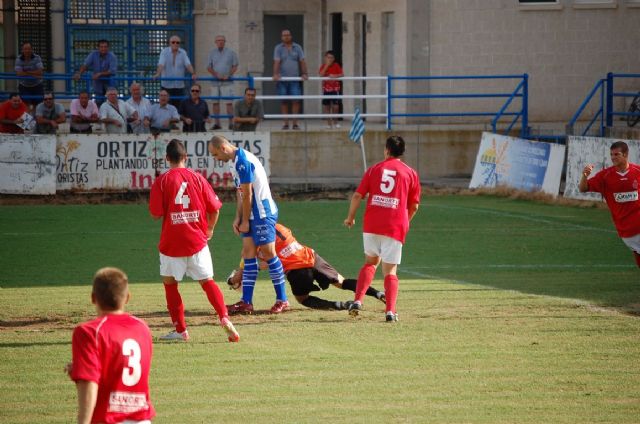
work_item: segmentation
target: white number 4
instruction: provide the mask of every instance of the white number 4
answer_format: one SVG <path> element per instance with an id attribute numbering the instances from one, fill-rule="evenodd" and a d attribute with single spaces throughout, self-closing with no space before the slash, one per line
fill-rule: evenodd
<path id="1" fill-rule="evenodd" d="M 388 194 L 392 192 L 395 186 L 395 180 L 394 178 L 397 172 L 394 170 L 383 169 L 382 180 L 380 184 L 380 189 L 382 193 Z"/>
<path id="2" fill-rule="evenodd" d="M 182 182 L 182 183 L 178 192 L 175 198 L 174 203 L 179 205 L 183 205 L 185 209 L 189 209 L 190 200 L 189 196 L 184 194 L 186 190 L 188 182 Z"/>

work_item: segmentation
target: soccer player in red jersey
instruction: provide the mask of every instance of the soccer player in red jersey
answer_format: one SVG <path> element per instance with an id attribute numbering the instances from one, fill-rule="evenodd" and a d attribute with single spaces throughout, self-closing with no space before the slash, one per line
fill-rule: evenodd
<path id="1" fill-rule="evenodd" d="M 349 314 L 356 317 L 361 309 L 365 293 L 371 284 L 378 265 L 382 263 L 386 301 L 386 321 L 391 322 L 397 321 L 396 303 L 398 291 L 397 267 L 401 261 L 402 249 L 411 219 L 415 216 L 420 202 L 421 188 L 418 173 L 401 160 L 405 150 L 405 142 L 401 136 L 391 136 L 386 140 L 385 160 L 373 166 L 366 171 L 357 190 L 352 197 L 347 217 L 344 221 L 344 225 L 351 229 L 355 222 L 355 215 L 363 198 L 368 196 L 363 222 L 363 238 L 365 262 L 359 273 L 354 302 L 349 308 Z"/>
<path id="2" fill-rule="evenodd" d="M 636 263 L 640 268 L 640 201 L 639 197 L 640 175 L 640 166 L 628 161 L 628 145 L 622 141 L 617 141 L 610 146 L 610 155 L 613 166 L 600 170 L 594 177 L 587 179 L 594 169 L 594 164 L 587 164 L 584 169 L 579 184 L 579 191 L 584 192 L 590 191 L 601 193 L 608 206 L 616 229 L 623 242 L 633 251 Z"/>
<path id="3" fill-rule="evenodd" d="M 80 324 L 74 329 L 72 339 L 72 362 L 65 367 L 65 371 L 76 384 L 78 396 L 78 409 L 77 422 L 82 424 L 95 423 L 149 423 L 156 413 L 150 401 L 148 381 L 152 358 L 152 340 L 150 331 L 145 322 L 124 312 L 124 308 L 130 297 L 127 274 L 116 268 L 101 268 L 94 276 L 91 298 L 96 307 L 98 317 L 90 321 Z"/>
<path id="4" fill-rule="evenodd" d="M 229 318 L 223 295 L 213 278 L 213 265 L 207 241 L 212 237 L 222 204 L 209 183 L 203 176 L 186 167 L 187 152 L 181 140 L 173 139 L 168 144 L 166 150 L 166 158 L 170 165 L 170 169 L 155 180 L 150 195 L 149 210 L 154 219 L 163 219 L 159 245 L 160 259 L 160 273 L 163 279 L 167 305 L 175 330 L 160 338 L 164 340 L 188 340 L 189 336 L 186 326 L 183 303 L 178 288 L 178 283 L 186 275 L 200 282 L 202 288 L 217 314 L 230 342 L 239 342 L 239 336 Z"/>
<path id="5" fill-rule="evenodd" d="M 322 299 L 309 294 L 314 291 L 325 290 L 331 285 L 341 289 L 356 292 L 356 279 L 346 279 L 330 264 L 326 261 L 313 249 L 298 242 L 289 228 L 277 222 L 275 229 L 276 233 L 275 246 L 277 255 L 282 263 L 283 269 L 292 291 L 297 301 L 301 304 L 312 309 L 335 310 L 347 309 L 351 302 L 333 301 Z M 228 285 L 234 289 L 240 289 L 242 285 L 242 272 L 244 265 L 242 260 L 239 269 L 232 271 L 227 281 Z M 365 294 L 386 302 L 385 294 L 370 286 Z M 261 268 L 266 268 L 266 262 L 261 247 L 257 248 L 257 256 L 261 263 Z"/>

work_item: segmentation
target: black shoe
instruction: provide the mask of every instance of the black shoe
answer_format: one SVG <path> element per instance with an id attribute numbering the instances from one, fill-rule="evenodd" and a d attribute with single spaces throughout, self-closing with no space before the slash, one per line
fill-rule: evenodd
<path id="1" fill-rule="evenodd" d="M 389 312 L 386 313 L 386 322 L 396 322 L 398 321 L 398 317 L 397 313 L 394 313 L 389 311 Z"/>
<path id="2" fill-rule="evenodd" d="M 354 317 L 358 316 L 360 312 L 362 309 L 362 305 L 358 302 L 352 302 L 348 307 L 349 315 L 353 316 Z"/>

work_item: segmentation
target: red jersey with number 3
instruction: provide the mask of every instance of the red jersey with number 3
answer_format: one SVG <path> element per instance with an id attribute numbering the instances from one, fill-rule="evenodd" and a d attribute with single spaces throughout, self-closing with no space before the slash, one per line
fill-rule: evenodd
<path id="1" fill-rule="evenodd" d="M 154 216 L 163 216 L 163 221 L 159 249 L 162 254 L 172 257 L 185 257 L 194 255 L 204 248 L 207 243 L 207 213 L 211 213 L 220 209 L 222 204 L 209 183 L 203 176 L 188 168 L 172 168 L 156 179 L 151 190 L 149 207 L 150 213 Z"/>
<path id="2" fill-rule="evenodd" d="M 640 166 L 630 163 L 629 168 L 625 173 L 618 172 L 615 166 L 604 169 L 600 171 L 592 178 L 587 181 L 589 191 L 599 192 L 604 198 L 609 208 L 615 226 L 620 237 L 628 238 L 640 234 L 640 201 L 639 197 L 640 175 Z"/>
<path id="3" fill-rule="evenodd" d="M 357 190 L 364 197 L 368 194 L 367 204 L 363 221 L 363 232 L 387 236 L 404 243 L 409 227 L 408 204 L 420 204 L 421 187 L 417 172 L 398 158 L 389 158 L 367 169 Z"/>
<path id="4" fill-rule="evenodd" d="M 117 423 L 127 420 L 139 421 L 152 419 L 156 414 L 150 401 L 148 380 L 152 357 L 152 340 L 150 330 L 144 321 L 128 314 L 108 314 L 77 326 L 74 330 L 72 340 L 72 366 L 70 377 L 75 381 L 83 380 L 98 383 L 97 400 L 91 423 Z"/>

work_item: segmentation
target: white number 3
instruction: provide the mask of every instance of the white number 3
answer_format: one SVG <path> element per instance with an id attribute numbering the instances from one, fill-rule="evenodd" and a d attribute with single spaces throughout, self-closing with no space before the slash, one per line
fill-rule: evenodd
<path id="1" fill-rule="evenodd" d="M 141 377 L 141 350 L 137 341 L 133 339 L 126 339 L 122 346 L 122 354 L 126 357 L 128 357 L 128 366 L 125 366 L 122 371 L 122 381 L 125 386 L 133 386 L 137 384 Z"/>
<path id="2" fill-rule="evenodd" d="M 397 172 L 394 170 L 383 169 L 382 180 L 380 184 L 380 189 L 382 193 L 388 194 L 392 192 L 395 186 L 395 180 L 394 178 Z"/>
<path id="3" fill-rule="evenodd" d="M 190 200 L 189 196 L 184 194 L 186 190 L 188 183 L 183 181 L 178 192 L 176 195 L 174 202 L 176 204 L 183 205 L 185 209 L 188 209 L 189 207 Z"/>

